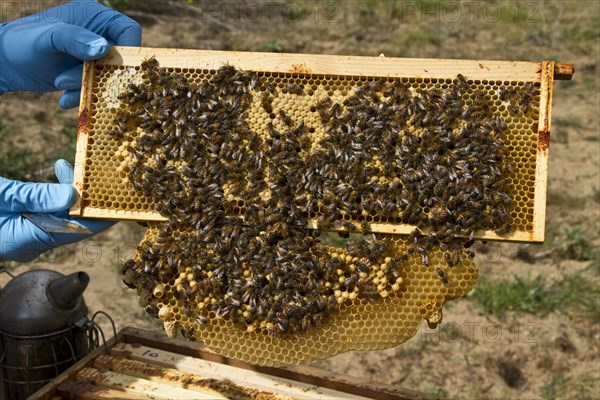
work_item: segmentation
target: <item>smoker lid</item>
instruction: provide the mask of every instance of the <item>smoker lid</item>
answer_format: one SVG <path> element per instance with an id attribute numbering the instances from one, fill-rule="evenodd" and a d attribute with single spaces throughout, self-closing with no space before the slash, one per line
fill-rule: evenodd
<path id="1" fill-rule="evenodd" d="M 43 269 L 39 269 L 26 272 L 15 277 L 6 284 L 0 292 L 0 333 L 25 336 L 45 334 L 70 327 L 76 322 L 87 315 L 87 308 L 83 299 L 82 294 L 90 280 L 86 272 L 77 272 L 67 276 L 55 271 Z"/>

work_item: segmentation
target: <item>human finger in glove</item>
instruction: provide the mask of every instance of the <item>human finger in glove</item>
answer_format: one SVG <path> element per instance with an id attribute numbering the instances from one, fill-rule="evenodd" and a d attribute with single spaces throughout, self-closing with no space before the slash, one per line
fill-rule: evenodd
<path id="1" fill-rule="evenodd" d="M 136 21 L 116 11 L 99 4 L 92 0 L 75 0 L 66 4 L 50 8 L 35 14 L 5 23 L 0 25 L 0 94 L 12 91 L 28 91 L 43 92 L 65 90 L 59 101 L 61 108 L 72 108 L 79 104 L 82 73 L 82 62 L 103 57 L 108 51 L 109 45 L 137 46 L 141 45 L 141 27 Z"/>
<path id="2" fill-rule="evenodd" d="M 61 90 L 65 91 L 58 102 L 62 108 L 73 108 L 79 103 L 82 74 L 82 62 L 102 57 L 108 52 L 109 45 L 137 46 L 141 45 L 141 26 L 130 18 L 116 11 L 101 5 L 92 0 L 76 0 L 23 18 L 0 24 L 0 95 L 12 91 L 30 91 L 43 92 Z M 65 160 L 59 160 L 55 166 L 60 184 L 26 183 L 0 178 L 0 258 L 22 262 L 30 261 L 46 250 L 83 239 L 91 235 L 47 233 L 20 215 L 24 212 L 49 213 L 79 223 L 93 232 L 97 233 L 111 226 L 114 222 L 69 218 L 68 209 L 75 200 L 75 192 L 72 186 L 72 168 Z"/>
<path id="3" fill-rule="evenodd" d="M 115 222 L 69 217 L 68 210 L 77 197 L 72 185 L 73 177 L 73 168 L 66 160 L 58 160 L 55 164 L 55 173 L 60 183 L 37 183 L 23 182 L 0 178 L 0 259 L 22 262 L 29 262 L 47 250 L 67 244 L 76 242 L 92 236 L 91 234 L 51 233 L 46 232 L 21 216 L 23 212 L 47 213 L 80 225 L 96 234 L 112 226 Z"/>

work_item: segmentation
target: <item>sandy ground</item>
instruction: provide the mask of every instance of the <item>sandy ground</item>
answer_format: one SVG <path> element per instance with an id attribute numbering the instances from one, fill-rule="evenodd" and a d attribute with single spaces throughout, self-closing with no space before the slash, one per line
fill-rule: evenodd
<path id="1" fill-rule="evenodd" d="M 466 2 L 455 2 L 461 13 L 453 18 L 438 2 L 429 2 L 433 10 L 428 14 L 418 2 L 383 2 L 370 6 L 366 2 L 228 2 L 230 11 L 219 10 L 214 3 L 198 2 L 193 6 L 204 10 L 201 17 L 186 14 L 183 2 L 172 2 L 158 14 L 143 7 L 130 13 L 144 23 L 144 46 L 261 51 L 278 51 L 335 54 L 374 55 L 384 52 L 390 56 L 538 60 L 551 58 L 576 64 L 577 71 L 573 82 L 556 82 L 553 113 L 553 138 L 550 150 L 547 225 L 555 227 L 579 227 L 595 249 L 598 245 L 600 206 L 598 198 L 600 160 L 598 67 L 599 55 L 598 23 L 600 16 L 599 3 L 592 1 L 537 1 L 519 3 L 524 8 L 515 10 L 514 3 L 498 2 L 505 16 L 490 17 L 477 5 L 470 14 Z M 351 352 L 313 363 L 321 368 L 450 398 L 489 399 L 600 398 L 600 327 L 590 318 L 555 312 L 544 316 L 510 312 L 502 318 L 485 314 L 477 304 L 467 298 L 446 304 L 443 323 L 434 331 L 423 325 L 415 337 L 399 347 L 377 352 Z M 118 269 L 122 261 L 131 257 L 143 233 L 143 228 L 127 221 L 85 242 L 55 250 L 26 265 L 12 265 L 16 274 L 32 268 L 50 268 L 66 273 L 83 270 L 92 277 L 85 298 L 91 313 L 100 310 L 110 313 L 119 328 L 132 326 L 161 331 L 161 326 L 137 305 L 137 293 L 123 286 Z M 10 95 L 0 100 L 1 125 L 11 129 L 2 142 L 2 152 L 29 149 L 41 160 L 55 153 L 67 141 L 61 131 L 75 126 L 76 111 L 57 111 L 56 96 L 28 96 Z M 476 260 L 482 279 L 493 281 L 510 280 L 513 276 L 534 277 L 542 273 L 546 282 L 555 282 L 588 266 L 590 261 L 564 260 L 551 255 L 528 262 L 517 256 L 518 244 L 488 244 L 486 248 L 479 244 Z M 554 242 L 527 250 L 536 255 L 553 249 Z M 298 5 L 305 11 L 299 18 L 291 16 Z M 599 276 L 593 270 L 585 276 L 597 283 Z M 258 7 L 256 16 L 248 14 L 251 3 Z M 0 274 L 0 287 L 6 283 L 6 277 Z"/>

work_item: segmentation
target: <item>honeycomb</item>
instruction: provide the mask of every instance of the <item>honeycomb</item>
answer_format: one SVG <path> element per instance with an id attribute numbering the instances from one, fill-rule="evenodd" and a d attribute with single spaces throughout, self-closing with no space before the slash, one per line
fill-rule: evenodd
<path id="1" fill-rule="evenodd" d="M 424 319 L 434 325 L 440 321 L 443 303 L 466 294 L 474 286 L 478 274 L 468 249 L 476 238 L 531 241 L 539 227 L 541 190 L 536 185 L 544 182 L 545 153 L 540 157 L 539 122 L 548 118 L 548 86 L 537 78 L 485 80 L 457 74 L 451 78 L 349 75 L 238 69 L 235 64 L 210 64 L 210 68 L 172 67 L 151 56 L 131 65 L 121 65 L 99 61 L 86 65 L 77 160 L 82 160 L 75 181 L 81 195 L 74 214 L 166 222 L 152 223 L 134 258 L 123 263 L 123 282 L 138 291 L 142 308 L 163 321 L 166 333 L 199 340 L 221 354 L 260 365 L 295 364 L 352 350 L 374 350 L 398 345 L 412 337 Z M 321 244 L 321 230 L 332 230 L 348 241 L 340 249 Z"/>
<path id="2" fill-rule="evenodd" d="M 220 317 L 211 309 L 210 304 L 216 304 L 216 299 L 191 294 L 185 295 L 190 286 L 195 287 L 197 283 L 192 263 L 180 265 L 177 269 L 170 268 L 165 262 L 156 274 L 158 283 L 148 280 L 137 286 L 141 304 L 150 309 L 163 321 L 165 330 L 171 336 L 175 336 L 180 330 L 187 338 L 202 342 L 219 354 L 254 364 L 273 366 L 298 363 L 329 357 L 346 351 L 383 349 L 399 345 L 415 335 L 424 319 L 435 325 L 441 321 L 442 307 L 445 302 L 463 296 L 471 290 L 478 278 L 478 270 L 470 257 L 464 256 L 461 262 L 451 268 L 445 265 L 444 251 L 438 248 L 430 253 L 431 265 L 440 267 L 425 266 L 417 253 L 411 255 L 399 270 L 398 279 L 393 282 L 383 280 L 382 270 L 394 255 L 405 253 L 410 246 L 407 239 L 394 235 L 376 234 L 378 240 L 388 240 L 392 243 L 384 257 L 384 263 L 374 266 L 369 273 L 376 278 L 382 296 L 375 298 L 360 298 L 343 286 L 343 278 L 332 286 L 339 306 L 318 325 L 301 332 L 274 335 L 269 324 L 248 324 L 244 321 L 233 322 L 231 318 Z M 151 224 L 139 248 L 148 243 L 156 243 L 162 226 Z M 348 249 L 325 246 L 328 252 L 342 260 L 348 257 Z M 132 275 L 144 275 L 144 270 L 126 272 L 125 281 L 140 279 Z M 183 232 L 175 232 L 175 239 Z M 137 259 L 141 257 L 142 252 L 138 250 Z M 344 269 L 349 266 L 339 266 Z"/>
<path id="3" fill-rule="evenodd" d="M 117 139 L 109 134 L 115 127 L 115 120 L 121 111 L 128 109 L 119 96 L 127 91 L 128 85 L 144 83 L 144 75 L 139 66 L 115 65 L 96 61 L 88 71 L 88 80 L 84 95 L 88 100 L 85 105 L 83 124 L 89 139 L 78 149 L 79 187 L 81 198 L 71 213 L 94 217 L 155 221 L 166 220 L 165 216 L 156 211 L 156 204 L 131 183 L 130 176 L 135 157 L 128 149 L 138 146 L 144 129 L 129 129 L 123 138 Z M 485 97 L 485 106 L 494 118 L 499 118 L 506 127 L 497 138 L 503 143 L 506 160 L 511 169 L 501 178 L 510 200 L 510 232 L 495 233 L 493 227 L 485 226 L 473 236 L 483 238 L 531 241 L 534 227 L 536 184 L 536 165 L 538 154 L 538 122 L 540 118 L 540 82 L 470 79 L 467 75 L 468 87 L 461 96 L 461 109 L 466 113 L 481 97 Z M 323 147 L 327 126 L 321 119 L 318 104 L 325 99 L 341 104 L 363 88 L 383 80 L 387 85 L 402 84 L 417 98 L 423 93 L 434 90 L 447 91 L 453 84 L 453 79 L 415 78 L 381 78 L 364 76 L 258 72 L 258 76 L 265 85 L 255 91 L 245 119 L 250 129 L 261 134 L 266 141 L 270 125 L 279 131 L 286 128 L 286 120 L 280 116 L 282 111 L 293 121 L 303 121 L 308 130 L 311 151 L 328 150 Z M 340 213 L 332 226 L 321 226 L 323 215 L 328 213 L 318 203 L 314 209 L 306 210 L 308 227 L 349 231 L 343 220 L 355 227 L 366 226 L 371 232 L 410 233 L 418 224 L 403 217 L 401 210 L 384 213 L 377 211 L 366 212 L 359 216 Z M 218 71 L 214 69 L 165 67 L 168 73 L 176 73 L 186 78 L 192 86 L 199 86 L 213 78 Z M 231 214 L 243 214 L 246 206 L 243 198 L 227 193 Z M 409 125 L 399 136 L 410 133 L 418 137 L 423 134 L 424 129 L 417 123 Z M 269 106 L 265 107 L 261 100 L 268 86 L 276 91 Z M 378 173 L 372 179 L 392 185 L 394 175 Z M 470 116 L 466 115 L 460 124 L 452 126 L 454 133 L 465 126 Z M 372 165 L 381 171 L 383 163 L 375 158 Z M 424 214 L 433 212 L 422 204 Z M 382 88 L 379 97 L 385 98 Z M 294 88 L 300 88 L 300 93 L 296 93 Z"/>

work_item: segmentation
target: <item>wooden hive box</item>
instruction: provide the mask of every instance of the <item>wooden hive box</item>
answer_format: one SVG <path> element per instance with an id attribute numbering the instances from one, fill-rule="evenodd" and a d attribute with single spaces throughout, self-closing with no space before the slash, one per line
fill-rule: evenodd
<path id="1" fill-rule="evenodd" d="M 366 399 L 373 398 L 385 400 L 425 400 L 435 398 L 429 395 L 345 376 L 307 367 L 290 367 L 284 368 L 258 367 L 214 354 L 199 344 L 183 340 L 167 339 L 164 335 L 126 327 L 114 338 L 82 359 L 50 383 L 32 395 L 29 400 L 87 399 L 187 399 L 224 399 L 228 398 L 274 400 L 311 399 Z"/>

